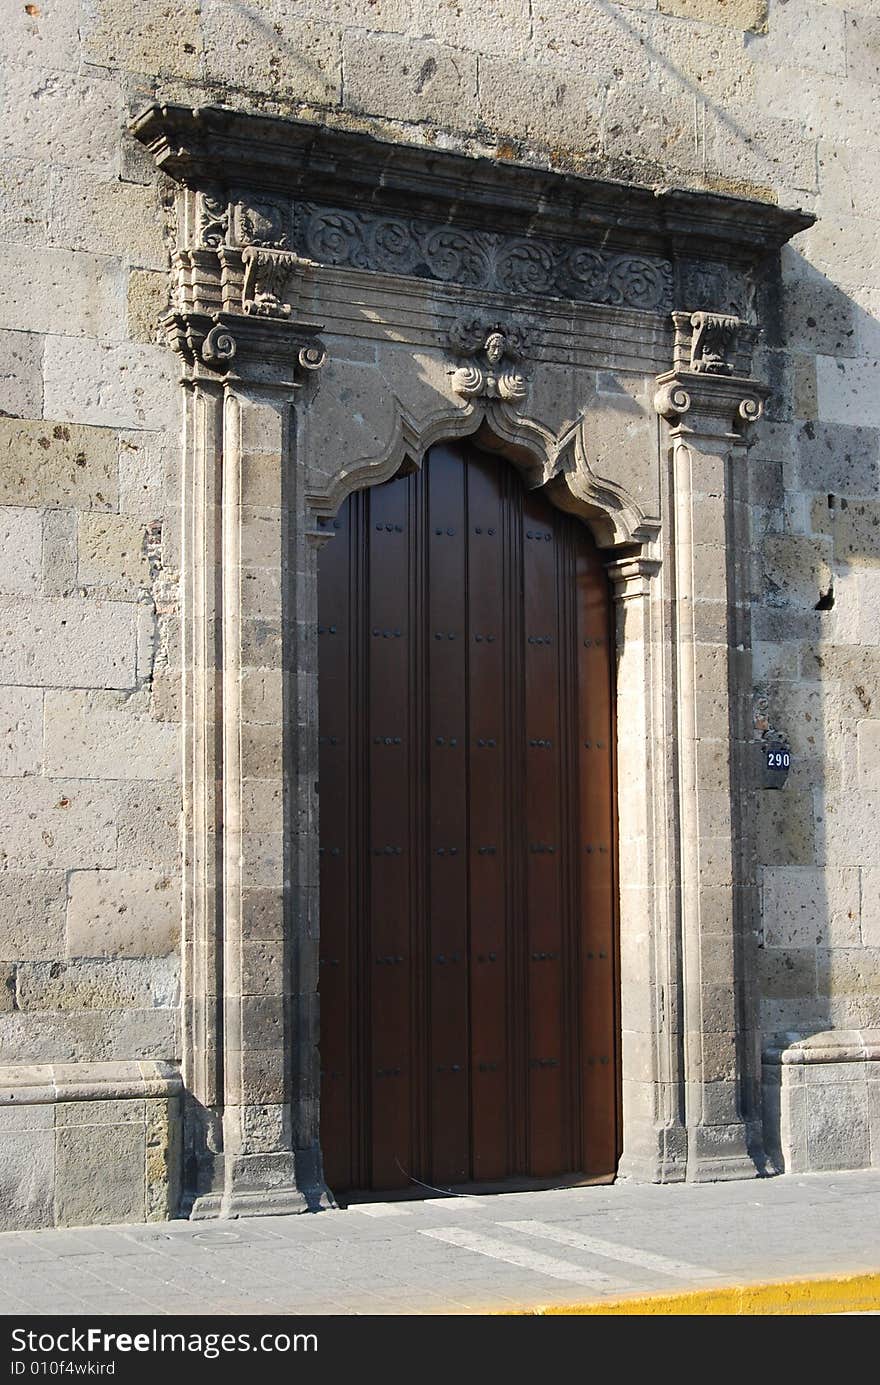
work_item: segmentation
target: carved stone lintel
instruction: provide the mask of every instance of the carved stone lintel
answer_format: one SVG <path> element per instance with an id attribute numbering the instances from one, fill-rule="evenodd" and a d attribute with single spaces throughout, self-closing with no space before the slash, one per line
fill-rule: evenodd
<path id="1" fill-rule="evenodd" d="M 290 318 L 292 310 L 290 305 L 282 301 L 285 290 L 291 277 L 311 263 L 291 251 L 248 245 L 242 252 L 242 262 L 244 266 L 244 280 L 242 292 L 242 307 L 244 312 L 250 315 L 278 318 Z"/>
<path id="2" fill-rule="evenodd" d="M 512 362 L 520 359 L 528 344 L 528 332 L 522 325 L 502 323 L 475 318 L 457 319 L 448 332 L 450 349 L 457 355 L 476 358 L 451 371 L 453 390 L 464 398 L 484 397 L 510 403 L 520 402 L 527 396 L 527 384 L 524 374 L 518 370 L 502 364 L 506 358 Z"/>

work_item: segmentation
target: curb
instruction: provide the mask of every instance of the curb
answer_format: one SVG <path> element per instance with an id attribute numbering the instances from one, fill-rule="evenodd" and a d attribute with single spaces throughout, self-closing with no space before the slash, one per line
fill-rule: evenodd
<path id="1" fill-rule="evenodd" d="M 510 1315 L 578 1316 L 597 1315 L 819 1315 L 876 1312 L 880 1311 L 880 1272 L 863 1273 L 732 1285 L 716 1288 L 702 1288 L 669 1293 L 631 1296 L 515 1310 Z"/>

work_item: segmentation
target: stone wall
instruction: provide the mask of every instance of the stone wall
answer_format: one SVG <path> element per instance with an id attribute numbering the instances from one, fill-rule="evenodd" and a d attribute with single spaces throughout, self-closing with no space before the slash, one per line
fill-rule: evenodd
<path id="1" fill-rule="evenodd" d="M 818 223 L 785 252 L 782 333 L 768 335 L 761 368 L 775 390 L 752 458 L 755 722 L 788 735 L 795 763 L 784 791 L 756 795 L 760 935 L 758 953 L 765 1036 L 880 1027 L 880 686 L 880 326 L 875 241 L 880 14 L 877 0 L 440 0 L 80 0 L 5 0 L 0 45 L 7 91 L 0 141 L 0 607 L 0 968 L 0 1054 L 7 1065 L 179 1060 L 178 951 L 180 892 L 179 402 L 174 361 L 154 329 L 167 297 L 166 192 L 144 150 L 125 133 L 128 118 L 152 99 L 211 102 L 322 120 L 401 139 L 630 180 L 731 191 L 815 210 Z M 866 1119 L 849 1162 L 880 1162 L 880 1131 Z M 18 1224 L 42 1223 L 56 1215 L 41 1191 Z"/>

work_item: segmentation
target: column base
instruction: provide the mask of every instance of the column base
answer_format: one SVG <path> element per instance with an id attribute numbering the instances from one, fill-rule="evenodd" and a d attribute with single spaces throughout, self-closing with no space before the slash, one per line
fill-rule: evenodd
<path id="1" fill-rule="evenodd" d="M 625 1146 L 618 1166 L 617 1177 L 638 1182 L 662 1184 L 684 1182 L 686 1173 L 687 1133 L 681 1125 L 663 1126 L 651 1126 L 625 1130 Z"/>
<path id="2" fill-rule="evenodd" d="M 190 1220 L 229 1219 L 262 1216 L 280 1216 L 333 1209 L 337 1204 L 322 1178 L 319 1159 L 312 1150 L 288 1151 L 267 1154 L 224 1156 L 224 1187 L 196 1195 L 189 1213 Z"/>
<path id="3" fill-rule="evenodd" d="M 739 1124 L 728 1126 L 712 1126 L 702 1125 L 691 1128 L 689 1132 L 686 1182 L 703 1183 L 758 1178 L 759 1171 L 749 1149 L 745 1125 Z"/>

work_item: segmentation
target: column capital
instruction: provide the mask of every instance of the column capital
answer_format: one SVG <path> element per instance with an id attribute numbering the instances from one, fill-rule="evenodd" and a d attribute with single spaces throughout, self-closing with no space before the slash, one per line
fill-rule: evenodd
<path id="1" fill-rule="evenodd" d="M 674 434 L 718 439 L 735 437 L 741 440 L 745 429 L 761 417 L 769 388 L 750 376 L 752 351 L 757 333 L 756 327 L 734 316 L 700 311 L 696 312 L 673 312 L 672 317 L 675 330 L 673 368 L 657 377 L 654 404 L 656 411 L 670 424 Z"/>
<path id="2" fill-rule="evenodd" d="M 168 343 L 184 362 L 184 379 L 247 383 L 293 390 L 326 362 L 326 350 L 318 335 L 321 329 L 320 325 L 233 312 L 171 311 L 160 320 Z"/>

